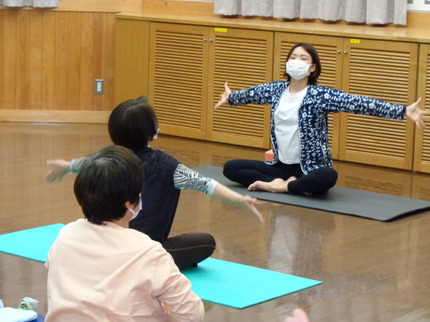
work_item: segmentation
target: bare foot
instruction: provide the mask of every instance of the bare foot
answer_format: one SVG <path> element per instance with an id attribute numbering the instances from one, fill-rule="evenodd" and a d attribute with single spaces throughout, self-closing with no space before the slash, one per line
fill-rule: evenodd
<path id="1" fill-rule="evenodd" d="M 270 182 L 257 181 L 248 186 L 248 190 L 258 190 L 272 192 L 288 192 L 288 183 L 292 181 L 298 179 L 295 177 L 291 177 L 286 180 L 280 179 L 282 178 L 277 178 Z"/>
<path id="2" fill-rule="evenodd" d="M 284 321 L 286 322 L 309 322 L 309 319 L 306 313 L 301 309 L 295 309 L 293 312 L 293 316 L 289 317 Z"/>

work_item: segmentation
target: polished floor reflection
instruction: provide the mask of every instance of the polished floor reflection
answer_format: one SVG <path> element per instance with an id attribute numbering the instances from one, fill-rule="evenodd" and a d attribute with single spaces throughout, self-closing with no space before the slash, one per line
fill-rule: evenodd
<path id="1" fill-rule="evenodd" d="M 206 321 L 283 321 L 296 306 L 305 309 L 312 321 L 403 321 L 430 321 L 430 212 L 401 218 L 392 222 L 382 222 L 268 202 L 259 202 L 259 207 L 267 222 L 261 225 L 242 211 L 196 192 L 183 191 L 172 234 L 193 231 L 211 232 L 218 242 L 214 257 L 221 259 L 323 281 L 321 285 L 241 310 L 205 302 Z M 0 234 L 56 223 L 66 223 L 82 216 L 73 194 L 73 174 L 58 184 L 47 184 L 44 179 L 47 159 L 77 157 L 90 153 L 110 144 L 105 125 L 0 123 Z M 338 186 L 346 187 L 426 200 L 430 200 L 430 175 L 340 162 L 336 162 L 335 166 L 339 173 Z M 21 297 L 28 296 L 40 300 L 39 314 L 46 314 L 46 272 L 43 264 L 6 254 L 0 253 L 0 297 L 7 306 L 17 306 Z M 209 164 L 220 166 L 229 159 L 238 158 L 263 159 L 264 150 L 162 136 L 153 143 L 153 147 L 166 151 L 188 166 L 193 167 Z"/>

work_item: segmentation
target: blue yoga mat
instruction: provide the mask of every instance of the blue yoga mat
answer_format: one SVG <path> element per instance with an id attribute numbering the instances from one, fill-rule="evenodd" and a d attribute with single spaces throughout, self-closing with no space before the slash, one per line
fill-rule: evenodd
<path id="1" fill-rule="evenodd" d="M 0 235 L 0 251 L 6 253 L 30 259 L 42 262 L 46 261 L 48 252 L 51 246 L 57 237 L 60 230 L 65 224 L 54 224 L 52 225 L 44 226 Z"/>
<path id="2" fill-rule="evenodd" d="M 196 267 L 183 271 L 184 275 L 191 281 L 193 290 L 202 300 L 223 305 L 241 309 L 250 306 L 311 287 L 322 283 L 322 282 L 268 270 L 211 258 L 207 258 Z M 42 262 L 46 261 L 48 252 L 64 224 L 55 224 L 1 235 L 0 236 L 0 251 L 14 255 Z"/>
<path id="3" fill-rule="evenodd" d="M 277 272 L 259 268 L 235 263 L 211 258 L 209 258 L 198 264 L 198 268 L 190 268 L 183 271 L 184 275 L 191 281 L 193 291 L 202 298 L 202 300 L 241 309 L 263 302 L 308 288 L 323 283 L 318 281 Z"/>

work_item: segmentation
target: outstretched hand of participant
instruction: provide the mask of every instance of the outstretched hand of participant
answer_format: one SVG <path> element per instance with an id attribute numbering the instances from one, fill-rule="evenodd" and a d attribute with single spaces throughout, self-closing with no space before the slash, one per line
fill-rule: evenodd
<path id="1" fill-rule="evenodd" d="M 232 204 L 243 209 L 257 219 L 260 223 L 264 223 L 263 215 L 260 213 L 256 207 L 257 199 L 247 195 L 243 195 L 236 192 L 227 187 L 221 183 L 217 183 L 214 192 L 212 196 L 222 201 L 227 203 Z"/>
<path id="2" fill-rule="evenodd" d="M 430 111 L 421 109 L 419 106 L 421 100 L 421 96 L 417 101 L 410 105 L 406 107 L 406 115 L 410 120 L 414 122 L 418 129 L 424 129 L 426 128 L 426 124 L 430 119 Z"/>
<path id="3" fill-rule="evenodd" d="M 264 223 L 263 215 L 262 215 L 256 207 L 257 199 L 246 195 L 247 196 L 243 196 L 242 202 L 242 206 L 247 212 L 255 217 L 260 223 Z"/>
<path id="4" fill-rule="evenodd" d="M 224 87 L 225 87 L 225 91 L 224 92 L 221 96 L 221 98 L 218 102 L 214 107 L 214 109 L 216 109 L 220 107 L 222 105 L 226 103 L 228 103 L 228 98 L 231 93 L 231 91 L 229 87 L 228 86 L 228 82 L 225 82 Z"/>
<path id="5" fill-rule="evenodd" d="M 61 181 L 65 175 L 67 175 L 70 171 L 69 167 L 70 163 L 71 162 L 64 160 L 58 159 L 56 160 L 49 160 L 47 161 L 47 165 L 51 167 L 51 168 L 45 177 L 46 181 L 52 183 Z"/>

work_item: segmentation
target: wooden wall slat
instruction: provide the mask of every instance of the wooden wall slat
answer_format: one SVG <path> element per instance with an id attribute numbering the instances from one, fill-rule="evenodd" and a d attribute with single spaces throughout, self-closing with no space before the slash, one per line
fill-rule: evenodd
<path id="1" fill-rule="evenodd" d="M 17 10 L 16 21 L 17 38 L 16 39 L 16 104 L 16 108 L 20 109 L 24 106 L 28 106 L 29 104 L 28 96 L 27 95 L 28 91 L 29 65 L 29 54 L 30 54 L 28 46 L 29 40 L 28 34 L 29 28 L 29 20 L 30 12 L 22 10 Z"/>
<path id="2" fill-rule="evenodd" d="M 104 57 L 102 61 L 102 74 L 105 80 L 105 94 L 101 96 L 102 100 L 102 104 L 99 107 L 95 105 L 92 110 L 97 110 L 110 111 L 114 108 L 115 90 L 114 92 L 115 78 L 115 37 L 116 19 L 115 15 L 108 13 L 104 14 L 106 23 L 105 25 L 105 29 L 103 33 L 104 37 L 104 41 L 103 52 Z"/>
<path id="3" fill-rule="evenodd" d="M 106 20 L 104 14 L 98 14 L 94 16 L 94 38 L 93 51 L 96 58 L 95 64 L 90 68 L 94 74 L 94 79 L 102 79 L 103 72 L 102 68 L 104 56 L 103 55 L 104 37 L 103 33 L 105 29 Z M 94 109 L 99 110 L 102 108 L 103 100 L 102 95 L 93 95 L 93 105 Z M 106 89 L 106 82 L 105 84 L 105 91 Z"/>
<path id="4" fill-rule="evenodd" d="M 3 9 L 0 12 L 2 19 L 0 25 L 1 42 L 2 48 L 0 66 L 4 66 L 0 71 L 2 83 L 0 101 L 0 110 L 39 110 L 104 111 L 112 109 L 114 97 L 115 49 L 115 17 L 114 13 L 86 12 L 71 12 L 47 10 Z M 94 81 L 97 77 L 105 80 L 105 92 L 101 95 L 94 94 Z"/>
<path id="5" fill-rule="evenodd" d="M 96 79 L 104 79 L 104 95 L 93 95 L 93 105 L 91 109 L 96 111 L 101 110 L 105 111 L 113 109 L 114 95 L 115 58 L 115 42 L 113 41 L 115 38 L 115 16 L 108 13 L 95 14 L 94 31 L 94 52 L 95 62 L 93 72 L 94 72 L 92 82 Z"/>
<path id="6" fill-rule="evenodd" d="M 67 89 L 66 93 L 67 97 L 67 110 L 80 110 L 80 82 L 79 73 L 81 69 L 81 58 L 82 54 L 81 39 L 82 32 L 81 27 L 81 23 L 82 13 L 78 12 L 69 12 L 67 17 L 69 17 L 67 26 L 68 38 L 68 44 L 67 42 L 68 49 L 71 54 L 68 57 L 66 68 L 67 82 Z"/>
<path id="7" fill-rule="evenodd" d="M 82 48 L 81 53 L 80 76 L 80 82 L 79 80 L 80 88 L 79 87 L 80 93 L 79 109 L 84 110 L 91 108 L 93 104 L 93 95 L 94 91 L 93 76 L 93 69 L 87 67 L 96 65 L 96 58 L 94 54 L 94 47 L 93 49 L 94 39 L 96 36 L 94 32 L 94 13 L 83 13 L 81 21 L 81 38 L 80 47 Z"/>
<path id="8" fill-rule="evenodd" d="M 148 94 L 148 65 L 139 62 L 149 61 L 149 30 L 149 22 L 145 21 L 131 20 L 125 20 L 119 19 L 116 21 L 115 66 L 115 105 L 120 103 L 128 99 L 135 98 Z"/>
<path id="9" fill-rule="evenodd" d="M 149 0 L 102 0 L 104 1 L 96 0 L 59 0 L 59 8 L 53 8 L 48 10 L 53 11 L 65 11 L 72 12 L 70 11 L 81 12 L 96 12 L 117 13 L 121 12 L 134 13 L 141 13 L 142 11 L 143 2 Z M 32 8 L 28 7 L 24 7 L 23 10 L 33 10 Z M 0 10 L 7 8 L 0 5 Z"/>
<path id="10" fill-rule="evenodd" d="M 42 45 L 43 39 L 43 11 L 38 10 L 29 16 L 28 32 L 29 36 L 28 45 L 28 77 L 26 80 L 28 83 L 28 97 L 27 106 L 31 109 L 41 109 L 42 99 L 41 93 L 42 91 L 42 69 L 43 71 L 42 63 L 43 49 Z"/>
<path id="11" fill-rule="evenodd" d="M 43 50 L 42 59 L 42 86 L 41 93 L 42 95 L 41 110 L 52 110 L 56 109 L 55 100 L 56 83 L 55 76 L 55 72 L 56 68 L 55 64 L 56 36 L 55 27 L 56 29 L 57 13 L 50 11 L 43 11 L 42 34 L 43 32 L 42 46 Z"/>
<path id="12" fill-rule="evenodd" d="M 4 21 L 4 32 L 7 33 L 7 37 L 4 37 L 4 41 L 3 50 L 4 54 L 3 58 L 4 64 L 4 68 L 3 72 L 4 78 L 4 93 L 3 104 L 2 104 L 5 109 L 16 109 L 16 78 L 17 73 L 16 69 L 17 59 L 17 31 L 16 27 L 17 23 L 17 10 L 10 10 L 5 14 Z"/>
<path id="13" fill-rule="evenodd" d="M 54 61 L 54 67 L 55 65 L 54 74 L 55 87 L 54 90 L 54 109 L 59 110 L 67 110 L 67 73 L 65 72 L 65 68 L 68 63 L 69 48 L 68 47 L 68 24 L 69 16 L 67 12 L 58 12 L 56 16 L 55 26 L 53 26 L 55 34 Z"/>
<path id="14" fill-rule="evenodd" d="M 119 12 L 138 13 L 142 13 L 142 8 L 143 2 L 148 1 L 146 0 L 103 0 L 104 1 L 96 0 L 60 0 L 59 4 L 59 8 L 53 10 L 64 11 L 94 12 L 104 12 L 111 13 Z"/>

